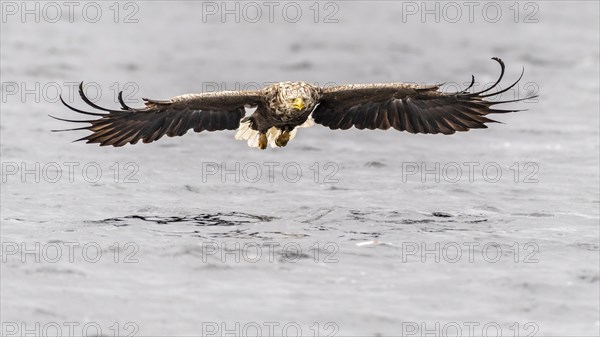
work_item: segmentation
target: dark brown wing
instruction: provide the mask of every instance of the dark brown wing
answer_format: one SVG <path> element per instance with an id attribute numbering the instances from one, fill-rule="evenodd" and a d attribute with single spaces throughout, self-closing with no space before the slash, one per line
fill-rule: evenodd
<path id="1" fill-rule="evenodd" d="M 189 129 L 199 132 L 203 131 L 232 130 L 239 128 L 240 121 L 245 115 L 245 106 L 255 106 L 261 102 L 261 93 L 257 91 L 233 92 L 221 92 L 194 94 L 178 96 L 168 100 L 153 100 L 144 98 L 145 108 L 133 108 L 126 105 L 122 98 L 122 92 L 118 96 L 121 106 L 121 110 L 106 109 L 95 104 L 86 97 L 83 90 L 83 82 L 79 87 L 79 93 L 84 102 L 95 109 L 107 113 L 88 112 L 77 109 L 69 105 L 61 98 L 61 102 L 70 109 L 79 113 L 100 117 L 93 120 L 69 120 L 50 116 L 59 120 L 78 123 L 87 123 L 91 125 L 79 128 L 55 131 L 89 130 L 93 133 L 76 141 L 85 140 L 89 143 L 98 143 L 102 146 L 111 145 L 117 147 L 122 146 L 128 143 L 135 144 L 141 139 L 144 143 L 149 143 L 159 139 L 164 135 L 171 137 L 184 135 Z"/>
<path id="2" fill-rule="evenodd" d="M 469 87 L 462 91 L 455 93 L 441 93 L 438 86 L 422 86 L 401 83 L 383 84 L 352 85 L 324 88 L 322 99 L 312 115 L 315 122 L 333 129 L 348 129 L 353 126 L 359 129 L 394 129 L 414 133 L 437 134 L 437 133 L 452 134 L 458 131 L 467 131 L 474 128 L 487 128 L 486 123 L 495 121 L 486 117 L 487 114 L 513 112 L 521 110 L 504 110 L 490 108 L 496 104 L 514 102 L 537 97 L 533 96 L 520 99 L 504 101 L 488 101 L 483 98 L 495 96 L 507 91 L 517 84 L 523 74 L 513 84 L 502 90 L 488 94 L 484 94 L 497 86 L 503 77 L 505 68 L 504 64 L 499 58 L 493 58 L 501 65 L 501 73 L 499 78 L 493 86 L 480 92 L 472 93 L 467 92 L 474 84 L 474 76 Z"/>

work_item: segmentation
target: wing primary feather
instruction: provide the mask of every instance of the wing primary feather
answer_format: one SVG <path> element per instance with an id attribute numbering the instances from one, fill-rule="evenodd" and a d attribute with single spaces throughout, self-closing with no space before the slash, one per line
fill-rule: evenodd
<path id="1" fill-rule="evenodd" d="M 473 74 L 471 77 L 471 82 L 468 87 L 461 91 L 462 92 L 466 93 L 472 86 L 473 88 L 473 86 L 475 82 L 475 78 Z"/>
<path id="2" fill-rule="evenodd" d="M 393 99 L 388 101 L 386 105 L 386 109 L 388 116 L 388 120 L 390 124 L 390 126 L 394 128 L 395 129 L 400 130 L 400 125 L 398 121 L 398 113 L 394 104 L 394 100 Z"/>
<path id="3" fill-rule="evenodd" d="M 190 123 L 193 127 L 194 132 L 200 132 L 204 130 L 205 130 L 203 124 L 201 123 L 200 122 L 202 118 L 201 113 L 197 112 L 195 112 L 191 118 Z"/>
<path id="4" fill-rule="evenodd" d="M 144 127 L 140 131 L 140 133 L 144 139 L 147 144 L 147 139 L 151 138 L 152 134 L 156 132 L 161 126 L 165 119 L 161 118 L 156 118 L 156 119 L 157 120 L 151 121 Z"/>
<path id="5" fill-rule="evenodd" d="M 386 111 L 381 107 L 379 102 L 379 104 L 374 104 L 373 113 L 375 114 L 374 119 L 374 123 L 375 123 L 372 127 L 372 129 L 378 129 L 376 128 L 383 129 L 384 127 L 384 119 L 387 120 L 387 111 Z"/>
<path id="6" fill-rule="evenodd" d="M 489 109 L 488 114 L 493 113 L 507 113 L 516 112 L 527 111 L 527 109 L 510 110 L 504 109 Z"/>
<path id="7" fill-rule="evenodd" d="M 57 117 L 50 115 L 48 115 L 48 116 L 57 120 L 69 122 L 80 123 L 92 123 L 95 121 L 93 120 L 73 120 L 65 119 Z"/>
<path id="8" fill-rule="evenodd" d="M 406 126 L 411 125 L 411 131 L 409 131 L 407 126 L 407 131 L 411 132 L 412 133 L 416 133 L 423 132 L 423 128 L 420 124 L 418 116 L 419 114 L 418 107 L 416 107 L 410 98 L 407 98 L 405 102 L 407 104 L 405 104 L 407 111 L 407 115 L 409 122 Z"/>
<path id="9" fill-rule="evenodd" d="M 83 81 L 81 81 L 79 87 L 79 93 L 83 101 L 87 104 L 96 109 L 109 112 L 117 112 L 116 110 L 112 110 L 105 108 L 99 106 L 89 100 L 85 94 L 83 88 Z"/>
<path id="10" fill-rule="evenodd" d="M 123 91 L 120 91 L 118 94 L 118 100 L 121 106 L 122 110 L 136 110 L 126 105 L 123 99 L 122 94 L 123 96 Z"/>
<path id="11" fill-rule="evenodd" d="M 113 138 L 113 144 L 118 147 L 123 146 L 130 142 L 135 135 L 140 131 L 133 127 L 132 128 L 126 129 L 122 131 L 117 135 L 116 134 Z"/>
<path id="12" fill-rule="evenodd" d="M 74 128 L 68 129 L 54 129 L 50 130 L 51 132 L 55 132 L 72 131 L 85 130 L 89 130 L 91 126 L 87 126 L 87 127 Z"/>
<path id="13" fill-rule="evenodd" d="M 372 109 L 368 104 L 367 106 L 363 107 L 358 112 L 355 118 L 354 119 L 354 126 L 358 129 L 363 129 L 369 126 L 366 122 L 367 119 L 369 114 L 370 114 Z"/>
<path id="14" fill-rule="evenodd" d="M 491 96 L 499 95 L 509 90 L 515 86 L 522 78 L 524 74 L 524 66 L 520 75 L 516 81 L 512 84 L 506 88 L 502 90 L 495 93 L 488 94 L 484 95 L 480 95 L 479 97 L 483 98 Z"/>
<path id="15" fill-rule="evenodd" d="M 61 95 L 58 96 L 63 104 L 64 105 L 70 109 L 76 112 L 88 115 L 97 116 L 104 116 L 107 114 L 99 113 L 88 112 L 81 110 L 77 109 L 70 105 L 65 102 Z"/>
<path id="16" fill-rule="evenodd" d="M 496 57 L 491 58 L 496 61 L 500 64 L 501 70 L 500 76 L 499 77 L 495 83 L 490 87 L 486 89 L 469 95 L 473 96 L 478 96 L 483 93 L 487 92 L 497 86 L 501 81 L 504 75 L 505 71 L 505 67 L 504 62 L 500 59 Z"/>
<path id="17" fill-rule="evenodd" d="M 455 131 L 449 123 L 443 118 L 440 118 L 435 121 L 439 129 L 443 134 L 447 135 L 455 133 Z"/>
<path id="18" fill-rule="evenodd" d="M 439 132 L 433 120 L 431 122 L 430 120 L 425 112 L 420 114 L 419 113 L 419 118 L 420 122 L 423 127 L 423 129 L 424 133 L 428 133 L 435 134 L 439 133 Z"/>
<path id="19" fill-rule="evenodd" d="M 348 110 L 345 116 L 341 119 L 339 124 L 338 127 L 343 130 L 346 130 L 352 127 L 353 123 L 354 117 L 358 109 L 358 106 L 354 106 Z"/>
<path id="20" fill-rule="evenodd" d="M 447 115 L 443 118 L 452 125 L 454 130 L 462 132 L 470 130 L 469 129 L 469 127 L 465 125 L 464 124 L 461 120 L 450 114 Z"/>
<path id="21" fill-rule="evenodd" d="M 490 105 L 490 106 L 498 104 L 509 103 L 518 102 L 530 99 L 531 99 L 539 97 L 536 95 L 528 97 L 515 99 L 511 100 L 499 101 L 489 101 Z"/>
<path id="22" fill-rule="evenodd" d="M 455 109 L 454 114 L 455 118 L 459 119 L 461 122 L 469 128 L 477 128 L 484 124 L 482 121 L 478 120 L 477 115 L 474 116 L 466 112 Z"/>
<path id="23" fill-rule="evenodd" d="M 218 121 L 217 126 L 219 129 L 226 129 L 227 123 L 227 114 L 229 113 L 220 113 L 222 114 L 217 113 L 217 116 L 215 116 L 217 120 Z"/>
<path id="24" fill-rule="evenodd" d="M 71 142 L 74 142 L 72 143 L 82 141 L 86 140 L 89 144 L 90 143 L 89 139 L 93 134 L 86 136 L 75 140 Z"/>
<path id="25" fill-rule="evenodd" d="M 408 113 L 406 108 L 406 104 L 404 100 L 396 100 L 396 105 L 399 117 L 401 129 L 402 131 L 406 131 L 412 133 L 414 133 L 412 127 L 408 118 Z"/>

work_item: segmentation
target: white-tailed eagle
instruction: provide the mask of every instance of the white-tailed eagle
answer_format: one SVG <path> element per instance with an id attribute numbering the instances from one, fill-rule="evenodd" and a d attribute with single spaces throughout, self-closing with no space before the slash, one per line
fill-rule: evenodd
<path id="1" fill-rule="evenodd" d="M 469 87 L 458 92 L 450 93 L 441 92 L 438 85 L 425 86 L 405 83 L 373 84 L 356 84 L 320 88 L 304 82 L 281 82 L 256 91 L 227 91 L 181 95 L 167 100 L 144 99 L 146 107 L 134 108 L 126 105 L 120 92 L 118 96 L 120 110 L 103 108 L 90 101 L 83 92 L 83 82 L 78 89 L 84 102 L 100 112 L 87 112 L 69 105 L 61 98 L 61 102 L 73 111 L 98 118 L 89 120 L 70 120 L 53 117 L 62 121 L 91 124 L 85 127 L 57 131 L 88 130 L 92 133 L 78 140 L 118 147 L 140 141 L 147 143 L 160 139 L 165 134 L 170 137 L 181 136 L 191 129 L 196 132 L 226 130 L 238 130 L 234 138 L 247 141 L 249 146 L 265 149 L 269 143 L 274 147 L 283 147 L 294 137 L 298 128 L 320 124 L 333 130 L 338 129 L 346 130 L 353 126 L 359 129 L 394 129 L 411 133 L 436 134 L 440 133 L 445 135 L 476 128 L 488 128 L 484 123 L 497 122 L 486 117 L 488 114 L 521 111 L 493 109 L 493 105 L 520 101 L 537 96 L 501 101 L 490 101 L 485 99 L 504 93 L 515 86 L 522 77 L 523 73 L 514 83 L 499 91 L 491 92 L 500 82 L 504 74 L 505 66 L 499 58 L 492 58 L 500 64 L 501 70 L 498 80 L 490 88 L 474 93 L 468 92 L 475 82 L 473 75 Z M 246 118 L 246 107 L 256 107 L 255 112 Z"/>

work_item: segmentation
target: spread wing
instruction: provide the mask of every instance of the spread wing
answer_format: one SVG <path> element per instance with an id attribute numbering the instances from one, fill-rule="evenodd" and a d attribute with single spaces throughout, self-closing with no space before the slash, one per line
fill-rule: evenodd
<path id="1" fill-rule="evenodd" d="M 489 101 L 484 99 L 506 92 L 516 85 L 524 73 L 511 85 L 504 89 L 493 93 L 486 94 L 499 84 L 504 74 L 505 67 L 503 62 L 497 58 L 492 58 L 501 65 L 501 74 L 493 86 L 480 92 L 472 93 L 467 92 L 474 84 L 474 76 L 469 87 L 462 91 L 454 93 L 445 93 L 438 91 L 439 86 L 421 86 L 402 83 L 355 85 L 350 85 L 324 88 L 322 99 L 312 115 L 315 122 L 333 129 L 348 129 L 353 126 L 359 129 L 387 129 L 391 128 L 412 133 L 437 134 L 452 134 L 458 131 L 467 131 L 474 128 L 487 128 L 486 123 L 495 121 L 486 117 L 487 114 L 513 112 L 522 110 L 505 110 L 492 108 L 493 105 L 518 101 L 538 97 L 534 96 L 519 99 L 500 101 Z"/>
<path id="2" fill-rule="evenodd" d="M 53 117 L 58 120 L 77 123 L 89 123 L 90 125 L 78 128 L 56 131 L 89 130 L 93 133 L 76 141 L 85 140 L 89 143 L 98 143 L 102 146 L 110 145 L 119 147 L 128 143 L 135 144 L 141 139 L 144 143 L 149 143 L 159 139 L 164 135 L 171 137 L 184 135 L 189 129 L 199 132 L 203 131 L 232 130 L 239 128 L 240 121 L 245 115 L 245 106 L 254 106 L 259 104 L 262 98 L 261 91 L 230 91 L 184 95 L 165 100 L 144 99 L 146 107 L 140 108 L 133 108 L 125 105 L 120 91 L 118 98 L 121 106 L 120 110 L 106 109 L 95 104 L 86 97 L 81 83 L 79 87 L 79 93 L 83 101 L 94 109 L 103 112 L 86 112 L 69 105 L 61 98 L 61 102 L 70 109 L 79 113 L 99 117 L 91 120 L 71 120 Z"/>

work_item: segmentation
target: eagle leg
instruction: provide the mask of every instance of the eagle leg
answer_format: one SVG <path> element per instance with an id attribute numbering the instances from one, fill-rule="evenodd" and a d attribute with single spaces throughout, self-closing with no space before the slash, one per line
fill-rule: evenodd
<path id="1" fill-rule="evenodd" d="M 264 150 L 267 148 L 268 140 L 266 134 L 267 133 L 261 132 L 260 131 L 258 141 L 258 145 L 260 149 Z"/>
<path id="2" fill-rule="evenodd" d="M 279 147 L 284 147 L 286 146 L 290 139 L 290 133 L 286 128 L 277 138 L 275 144 Z"/>

